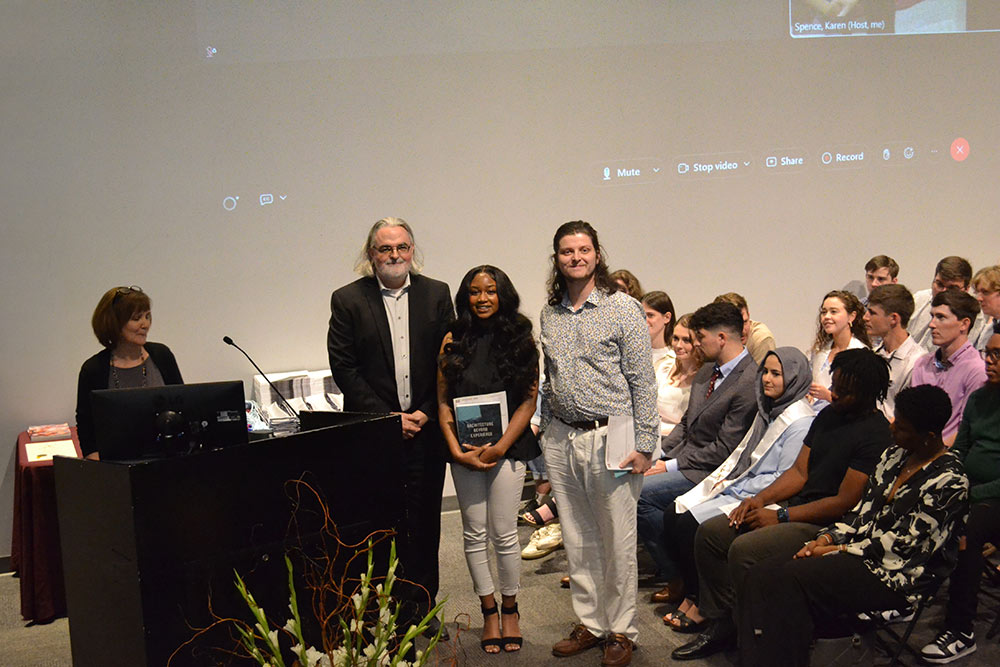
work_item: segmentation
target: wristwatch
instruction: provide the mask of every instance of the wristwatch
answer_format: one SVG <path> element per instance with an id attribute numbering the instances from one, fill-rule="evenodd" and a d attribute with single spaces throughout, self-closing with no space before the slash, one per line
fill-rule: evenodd
<path id="1" fill-rule="evenodd" d="M 785 523 L 789 522 L 789 518 L 788 509 L 784 507 L 782 507 L 777 510 L 777 518 L 779 523 Z"/>

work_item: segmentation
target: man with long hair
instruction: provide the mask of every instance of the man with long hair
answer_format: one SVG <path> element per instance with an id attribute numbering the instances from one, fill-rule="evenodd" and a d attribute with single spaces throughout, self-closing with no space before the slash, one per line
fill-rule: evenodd
<path id="1" fill-rule="evenodd" d="M 333 292 L 328 337 L 329 360 L 334 380 L 344 395 L 344 409 L 350 411 L 399 414 L 401 421 L 405 455 L 401 464 L 404 479 L 403 498 L 404 522 L 397 537 L 404 576 L 421 588 L 405 590 L 406 614 L 419 619 L 433 606 L 439 583 L 438 560 L 441 502 L 445 472 L 444 443 L 437 422 L 437 359 L 439 346 L 454 316 L 448 285 L 419 274 L 420 263 L 411 227 L 401 218 L 382 218 L 371 227 L 355 268 L 363 277 Z"/>
<path id="2" fill-rule="evenodd" d="M 637 585 L 636 536 L 636 505 L 645 472 L 660 434 L 649 334 L 639 302 L 614 289 L 595 229 L 588 222 L 576 221 L 560 225 L 554 237 L 548 302 L 541 314 L 541 337 L 545 366 L 542 406 L 542 443 L 550 478 L 558 502 L 564 545 L 568 556 L 572 602 L 578 621 L 570 636 L 552 646 L 555 657 L 567 657 L 604 644 L 603 666 L 629 665 L 637 632 L 635 613 Z M 634 438 L 634 449 L 609 461 L 607 453 L 617 437 Z M 617 427 L 609 434 L 609 420 Z"/>

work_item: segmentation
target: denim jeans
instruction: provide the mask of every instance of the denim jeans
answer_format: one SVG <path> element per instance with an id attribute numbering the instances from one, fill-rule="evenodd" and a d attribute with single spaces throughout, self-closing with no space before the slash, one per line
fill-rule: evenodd
<path id="1" fill-rule="evenodd" d="M 674 512 L 674 501 L 678 497 L 694 487 L 694 483 L 689 480 L 678 470 L 644 477 L 637 509 L 637 529 L 647 551 L 657 564 L 659 578 L 666 580 L 674 579 L 680 576 L 680 572 L 663 545 L 663 512 Z"/>

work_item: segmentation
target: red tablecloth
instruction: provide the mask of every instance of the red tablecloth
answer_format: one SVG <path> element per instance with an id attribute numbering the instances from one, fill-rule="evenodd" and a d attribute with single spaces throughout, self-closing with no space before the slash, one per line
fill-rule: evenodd
<path id="1" fill-rule="evenodd" d="M 30 440 L 26 431 L 18 436 L 11 556 L 11 568 L 20 575 L 21 614 L 28 621 L 47 622 L 66 614 L 66 604 L 56 505 L 53 464 L 52 460 L 28 462 L 25 446 Z M 71 428 L 72 435 L 77 454 L 81 455 L 76 429 Z"/>

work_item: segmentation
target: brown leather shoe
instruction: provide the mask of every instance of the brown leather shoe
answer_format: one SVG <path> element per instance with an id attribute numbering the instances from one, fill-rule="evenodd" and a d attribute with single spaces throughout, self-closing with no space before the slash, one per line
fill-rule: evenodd
<path id="1" fill-rule="evenodd" d="M 677 603 L 683 600 L 684 596 L 683 590 L 683 586 L 676 585 L 674 586 L 668 585 L 650 595 L 650 601 L 655 604 L 672 603 Z"/>
<path id="2" fill-rule="evenodd" d="M 602 662 L 602 666 L 607 667 L 623 667 L 630 664 L 633 650 L 633 643 L 621 633 L 614 633 L 607 637 L 604 644 L 604 650 Z"/>
<path id="3" fill-rule="evenodd" d="M 552 647 L 552 654 L 557 657 L 567 657 L 575 655 L 598 645 L 601 640 L 595 636 L 581 624 L 577 624 L 569 636 L 569 637 L 558 642 Z"/>

